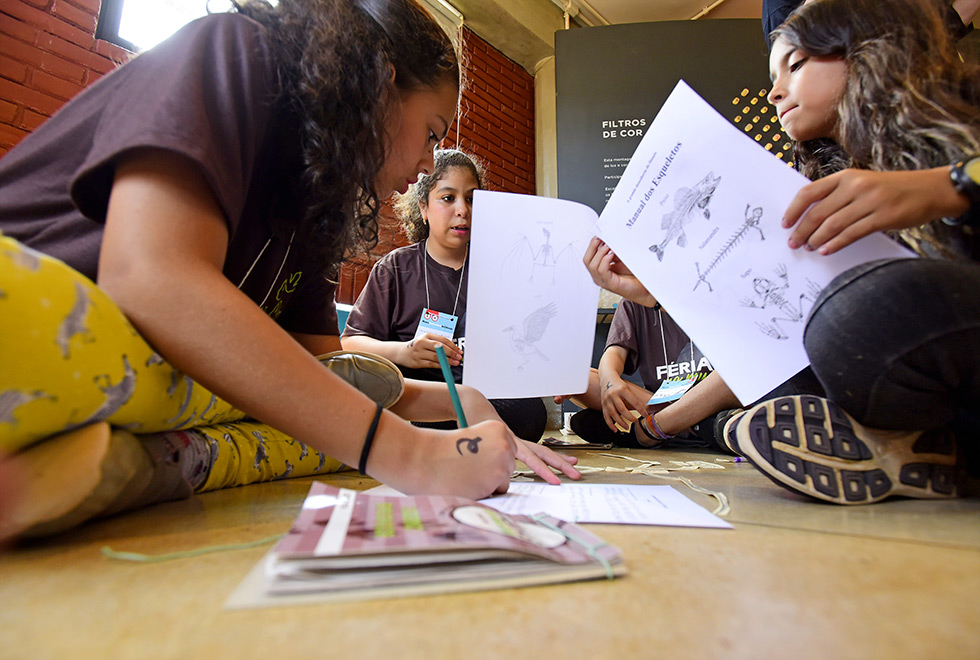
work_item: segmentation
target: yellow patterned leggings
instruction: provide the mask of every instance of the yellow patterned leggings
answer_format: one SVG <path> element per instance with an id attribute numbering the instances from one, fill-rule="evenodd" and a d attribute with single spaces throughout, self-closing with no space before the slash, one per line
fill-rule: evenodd
<path id="1" fill-rule="evenodd" d="M 197 488 L 198 492 L 280 478 L 306 476 L 339 470 L 342 464 L 264 424 L 257 423 L 168 364 L 134 329 L 118 307 L 91 281 L 62 262 L 26 247 L 0 234 L 0 451 L 10 454 L 68 430 L 103 421 L 138 435 L 192 429 L 205 438 L 210 447 L 210 471 Z"/>

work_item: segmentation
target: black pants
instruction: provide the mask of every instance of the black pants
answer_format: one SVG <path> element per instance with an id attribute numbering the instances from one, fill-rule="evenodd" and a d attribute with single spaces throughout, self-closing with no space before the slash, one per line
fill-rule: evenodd
<path id="1" fill-rule="evenodd" d="M 863 424 L 880 429 L 917 430 L 941 428 L 980 413 L 980 264 L 932 259 L 905 259 L 870 262 L 852 269 L 834 279 L 818 298 L 807 322 L 804 342 L 813 370 L 829 398 Z"/>
<path id="2" fill-rule="evenodd" d="M 547 422 L 547 411 L 543 400 L 539 398 L 523 398 L 519 399 L 490 399 L 491 403 L 501 418 L 516 436 L 535 443 L 543 436 Z M 458 424 L 454 421 L 445 422 L 413 422 L 416 426 L 429 428 L 448 429 L 456 429 Z"/>

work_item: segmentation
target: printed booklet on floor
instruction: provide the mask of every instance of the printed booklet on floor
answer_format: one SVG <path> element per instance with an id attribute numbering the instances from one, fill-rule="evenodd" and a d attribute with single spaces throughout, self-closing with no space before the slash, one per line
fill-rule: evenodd
<path id="1" fill-rule="evenodd" d="M 620 550 L 574 524 L 543 514 L 533 516 L 505 514 L 469 499 L 445 496 L 395 496 L 370 494 L 314 483 L 289 533 L 260 562 L 227 601 L 231 608 L 433 594 L 515 587 L 583 580 L 611 578 L 626 574 Z"/>

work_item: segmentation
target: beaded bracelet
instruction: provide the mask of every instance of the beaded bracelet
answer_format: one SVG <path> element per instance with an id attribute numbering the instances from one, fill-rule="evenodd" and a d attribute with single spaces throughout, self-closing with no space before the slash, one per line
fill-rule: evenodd
<path id="1" fill-rule="evenodd" d="M 377 403 L 377 409 L 366 436 L 362 449 L 358 466 L 359 472 L 367 476 L 366 467 L 368 458 L 375 436 L 383 408 L 381 404 Z"/>

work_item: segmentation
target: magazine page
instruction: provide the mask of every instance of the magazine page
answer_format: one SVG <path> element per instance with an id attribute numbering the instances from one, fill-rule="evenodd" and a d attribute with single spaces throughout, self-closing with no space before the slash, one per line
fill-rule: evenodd
<path id="1" fill-rule="evenodd" d="M 615 577 L 626 573 L 620 550 L 574 524 L 545 515 L 508 515 L 463 497 L 372 495 L 314 483 L 292 528 L 232 594 L 226 606 L 231 608 L 455 592 Z"/>
<path id="2" fill-rule="evenodd" d="M 882 234 L 871 235 L 833 255 L 827 256 L 787 247 L 789 231 L 781 227 L 782 214 L 806 179 L 728 121 L 680 80 L 647 131 L 601 215 L 597 232 L 701 349 L 744 405 L 756 400 L 809 365 L 802 341 L 804 322 L 819 292 L 838 274 L 855 265 L 875 259 L 909 257 L 914 255 Z"/>
<path id="3" fill-rule="evenodd" d="M 561 563 L 587 563 L 594 560 L 581 548 L 601 544 L 597 538 L 577 526 L 550 517 L 547 525 L 525 515 L 509 515 L 465 498 L 432 495 L 407 497 L 363 494 L 314 482 L 292 529 L 274 550 L 280 560 L 323 557 L 338 560 L 350 559 L 352 564 L 365 565 L 365 557 L 380 555 L 389 564 L 396 562 L 398 554 L 461 553 L 468 550 L 494 550 L 516 555 L 524 555 Z M 607 545 L 610 560 L 614 558 L 616 550 Z M 405 563 L 418 563 L 410 558 L 404 558 Z"/>

